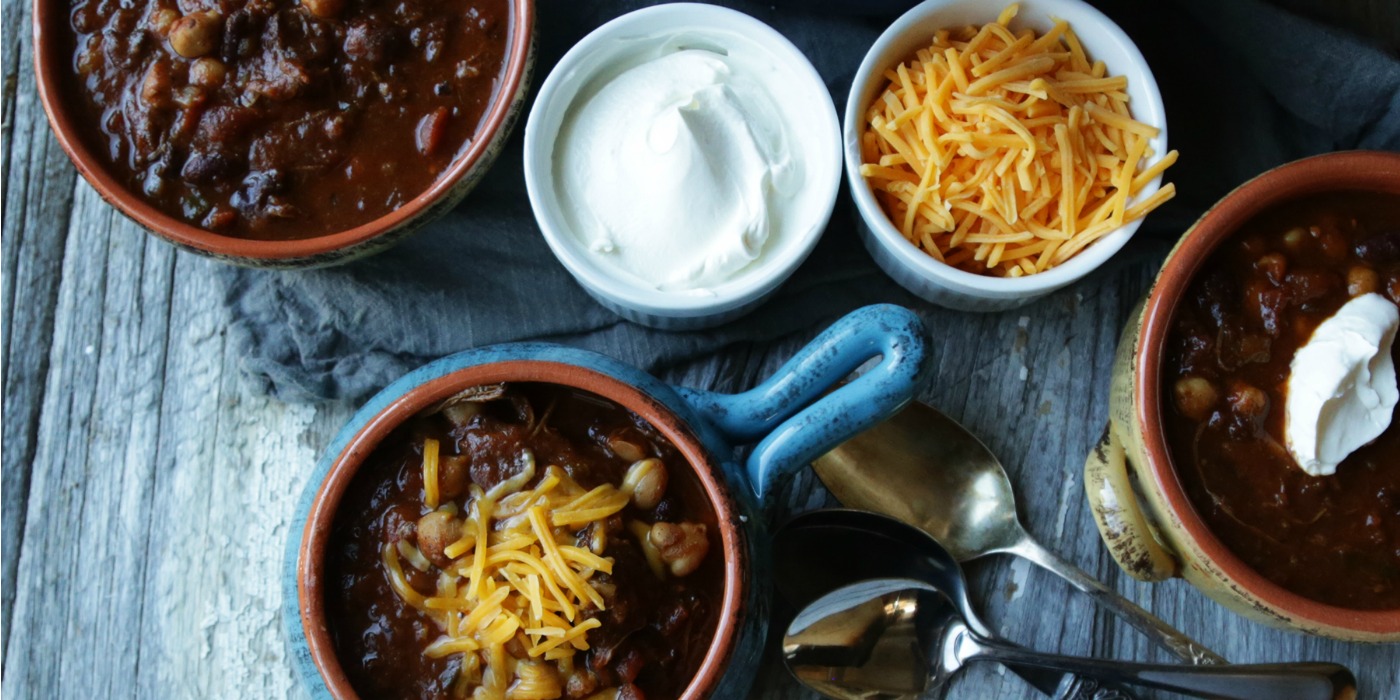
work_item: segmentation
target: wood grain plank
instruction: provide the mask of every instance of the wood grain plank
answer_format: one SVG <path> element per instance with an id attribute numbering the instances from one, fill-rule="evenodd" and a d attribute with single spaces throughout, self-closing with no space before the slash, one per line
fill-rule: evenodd
<path id="1" fill-rule="evenodd" d="M 3 153 L 3 158 L 0 162 L 0 201 L 4 201 L 11 181 L 13 130 L 17 98 L 20 92 L 22 59 L 26 46 L 26 42 L 13 40 L 0 47 L 0 64 L 4 64 L 0 71 L 0 113 L 0 149 Z M 3 0 L 0 5 L 4 9 L 0 21 L 0 35 L 13 38 L 30 27 L 32 6 L 12 0 Z"/>
<path id="2" fill-rule="evenodd" d="M 92 620 L 83 617 L 79 606 L 85 601 L 122 602 L 121 577 L 134 560 L 109 558 L 111 544 L 126 534 L 92 518 L 106 510 L 110 474 L 122 464 L 96 463 L 88 442 L 107 417 L 96 415 L 101 358 L 96 349 L 102 345 L 102 313 L 106 283 L 105 249 L 108 230 L 96 220 L 113 214 L 94 205 L 91 220 L 79 210 L 68 235 L 56 309 L 58 321 L 54 328 L 34 456 L 15 586 L 16 596 L 9 625 L 25 632 L 7 643 L 5 671 L 12 692 L 21 697 L 42 697 L 47 688 L 59 688 L 63 654 L 58 651 L 94 645 Z M 102 578 L 119 587 L 95 586 L 79 577 L 97 563 L 117 567 Z M 80 190 L 75 203 L 81 211 L 87 198 Z M 84 533 L 98 538 L 91 542 L 83 540 Z"/>
<path id="3" fill-rule="evenodd" d="M 5 419 L 0 434 L 5 447 L 0 459 L 0 595 L 0 649 L 7 649 L 16 589 L 16 574 L 21 538 L 25 528 L 26 503 L 48 368 L 50 338 L 53 330 L 60 276 L 76 175 L 51 133 L 33 87 L 29 26 L 32 7 L 27 1 L 4 0 L 3 33 L 12 40 L 4 43 L 3 124 L 3 216 L 0 252 L 0 368 Z"/>
<path id="4" fill-rule="evenodd" d="M 238 358 L 225 343 L 226 314 L 220 303 L 210 261 L 183 254 L 177 259 L 168 369 L 171 380 L 162 402 L 164 445 L 156 460 L 155 501 L 177 504 L 175 526 L 153 528 L 145 553 L 152 563 L 142 583 L 145 609 L 161 611 L 142 618 L 140 636 L 144 640 L 135 686 L 135 697 L 293 697 L 297 692 L 285 652 L 280 620 L 282 556 L 294 508 L 325 436 L 346 418 L 346 410 L 290 405 L 248 394 L 238 375 Z"/>
<path id="5" fill-rule="evenodd" d="M 79 242 L 97 243 L 78 254 L 104 265 L 103 275 L 91 275 L 101 286 L 99 306 L 71 308 L 66 315 L 85 326 L 79 333 L 88 333 L 92 324 L 101 326 L 95 344 L 63 346 L 69 354 L 80 352 L 97 360 L 95 384 L 63 383 L 56 391 L 69 394 L 72 404 L 84 404 L 90 418 L 84 432 L 69 431 L 67 453 L 84 455 L 87 463 L 80 522 L 56 527 L 38 542 L 75 551 L 74 577 L 66 607 L 71 626 L 82 633 L 67 643 L 79 653 L 57 655 L 58 688 L 71 697 L 119 697 L 129 694 L 140 649 L 135 645 L 131 654 L 108 655 L 106 673 L 86 673 L 89 655 L 102 655 L 112 639 L 130 638 L 146 611 L 141 602 L 141 579 L 149 562 L 144 545 L 150 530 L 161 523 L 151 487 L 160 439 L 160 396 L 166 383 L 165 362 L 173 250 L 146 237 L 139 229 L 102 204 L 99 197 L 84 184 L 75 203 L 74 235 Z M 85 581 L 101 581 L 110 589 L 101 597 L 92 596 Z M 69 356 L 53 358 L 61 381 Z"/>

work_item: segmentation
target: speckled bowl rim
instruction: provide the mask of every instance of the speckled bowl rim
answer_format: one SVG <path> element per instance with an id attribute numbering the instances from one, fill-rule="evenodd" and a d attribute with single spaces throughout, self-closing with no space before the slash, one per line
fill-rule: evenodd
<path id="1" fill-rule="evenodd" d="M 332 528 L 343 494 L 367 459 L 391 433 L 409 419 L 470 387 L 501 382 L 542 382 L 588 391 L 613 401 L 643 418 L 674 444 L 691 468 L 714 513 L 724 558 L 724 589 L 714 635 L 702 662 L 679 699 L 694 700 L 707 696 L 721 681 L 742 629 L 738 621 L 750 581 L 746 581 L 747 551 L 739 530 L 742 522 L 719 464 L 690 426 L 667 407 L 630 384 L 599 371 L 565 363 L 543 360 L 507 360 L 464 367 L 420 384 L 398 398 L 366 422 L 337 457 L 317 490 L 301 534 L 296 567 L 299 615 L 312 659 L 332 696 L 346 700 L 358 698 L 340 664 L 325 619 L 323 570 Z"/>
<path id="2" fill-rule="evenodd" d="M 1151 481 L 1163 496 L 1186 534 L 1241 592 L 1289 616 L 1329 626 L 1377 635 L 1400 633 L 1400 610 L 1357 610 L 1320 603 L 1287 590 L 1262 576 L 1230 550 L 1208 527 L 1189 500 L 1173 466 L 1164 435 L 1160 387 L 1163 350 L 1183 294 L 1210 254 L 1256 214 L 1291 197 L 1338 191 L 1368 191 L 1400 195 L 1400 154 L 1352 150 L 1299 160 L 1268 171 L 1234 190 L 1201 217 L 1165 262 L 1146 303 L 1137 351 L 1135 389 L 1138 399 L 1135 411 L 1143 432 Z"/>
<path id="3" fill-rule="evenodd" d="M 190 225 L 159 210 L 128 189 L 109 173 L 103 161 L 86 146 L 65 103 L 59 84 L 68 77 L 60 66 L 63 59 L 47 38 L 46 27 L 57 21 L 67 21 L 65 4 L 35 0 L 33 22 L 34 67 L 39 96 L 57 141 L 85 180 L 106 200 L 128 217 L 155 234 L 177 244 L 226 259 L 276 262 L 308 259 L 336 251 L 351 249 L 411 223 L 444 197 L 489 154 L 492 141 L 509 120 L 516 94 L 525 87 L 535 20 L 535 0 L 510 0 L 511 24 L 507 59 L 496 82 L 490 106 L 479 122 L 472 142 L 424 192 L 387 214 L 349 230 L 303 239 L 283 241 L 262 241 L 221 235 Z"/>

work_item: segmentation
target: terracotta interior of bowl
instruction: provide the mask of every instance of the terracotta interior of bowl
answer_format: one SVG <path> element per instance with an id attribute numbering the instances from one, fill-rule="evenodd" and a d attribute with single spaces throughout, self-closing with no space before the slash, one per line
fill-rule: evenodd
<path id="1" fill-rule="evenodd" d="M 737 529 L 738 511 L 712 457 L 688 426 L 661 404 L 635 388 L 605 374 L 567 364 L 536 361 L 508 361 L 465 368 L 424 383 L 403 396 L 367 422 L 337 458 L 318 491 L 303 529 L 297 569 L 299 608 L 311 655 L 333 697 L 344 699 L 357 697 L 338 659 L 326 622 L 324 569 L 337 509 L 348 485 L 383 440 L 408 419 L 434 407 L 469 387 L 506 382 L 540 382 L 587 391 L 611 400 L 643 418 L 674 445 L 693 470 L 694 481 L 705 496 L 714 515 L 721 542 L 724 587 L 714 637 L 682 699 L 702 698 L 717 684 L 734 649 L 739 626 L 739 615 L 746 588 L 747 558 L 743 534 Z"/>
<path id="2" fill-rule="evenodd" d="M 411 222 L 439 199 L 449 194 L 454 184 L 468 173 L 487 151 L 493 137 L 507 120 L 517 91 L 523 89 L 534 26 L 534 0 L 511 0 L 510 40 L 506 59 L 490 106 L 479 123 L 475 137 L 446 171 L 425 191 L 384 216 L 349 230 L 305 239 L 278 241 L 260 241 L 220 235 L 191 225 L 166 214 L 128 190 L 126 186 L 108 172 L 104 158 L 92 151 L 80 133 L 84 125 L 72 114 L 60 86 L 70 80 L 71 62 L 65 42 L 68 3 L 35 2 L 34 31 L 36 76 L 39 95 L 58 141 L 78 170 L 102 198 L 148 230 L 181 245 L 224 257 L 274 261 L 308 258 L 359 245 Z"/>
<path id="3" fill-rule="evenodd" d="M 1400 154 L 1369 152 L 1343 152 L 1305 159 L 1274 169 L 1239 187 L 1204 215 L 1167 260 L 1148 299 L 1139 346 L 1136 383 L 1138 419 L 1143 427 L 1152 478 L 1188 535 L 1225 574 L 1253 596 L 1288 617 L 1371 634 L 1400 634 L 1400 610 L 1356 610 L 1327 605 L 1295 594 L 1266 579 L 1241 560 L 1211 532 L 1186 495 L 1184 487 L 1174 471 L 1163 431 L 1160 383 L 1163 350 L 1178 307 L 1188 287 L 1211 253 L 1258 213 L 1290 199 L 1327 192 L 1360 191 L 1387 193 L 1400 197 Z"/>

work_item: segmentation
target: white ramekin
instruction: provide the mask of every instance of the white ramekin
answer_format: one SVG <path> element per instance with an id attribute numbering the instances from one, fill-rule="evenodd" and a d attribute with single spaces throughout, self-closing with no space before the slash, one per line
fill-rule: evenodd
<path id="1" fill-rule="evenodd" d="M 1141 220 L 1130 222 L 1101 238 L 1061 265 L 1036 274 L 1018 278 L 1002 278 L 966 272 L 938 261 L 905 239 L 886 216 L 867 181 L 861 174 L 860 132 L 866 107 L 884 85 L 883 72 L 930 44 L 936 31 L 945 28 L 994 22 L 1004 4 L 977 0 L 927 0 L 905 13 L 878 38 L 861 63 L 847 101 L 843 133 L 848 183 L 859 214 L 858 228 L 872 257 L 891 278 L 913 293 L 940 306 L 969 311 L 997 311 L 1024 305 L 1081 279 L 1118 251 L 1136 231 Z M 1022 0 L 1012 29 L 1030 27 L 1041 33 L 1051 28 L 1056 18 L 1067 20 L 1091 59 L 1104 61 L 1109 75 L 1126 75 L 1132 117 L 1161 131 L 1149 144 L 1158 158 L 1168 153 L 1165 112 L 1157 83 L 1139 50 L 1122 30 L 1099 11 L 1079 0 Z M 1132 201 L 1148 197 L 1160 187 L 1161 176 L 1151 181 Z"/>
<path id="2" fill-rule="evenodd" d="M 820 75 L 799 49 L 770 26 L 737 11 L 709 5 L 678 3 L 651 7 L 623 15 L 588 34 L 566 53 L 543 83 L 527 120 L 524 139 L 524 173 L 531 205 L 544 238 L 558 259 L 590 295 L 604 306 L 630 321 L 670 330 L 694 329 L 717 325 L 747 313 L 767 299 L 806 258 L 827 226 L 839 190 L 841 169 L 840 130 L 833 101 Z M 580 90 L 615 57 L 620 39 L 679 31 L 694 32 L 709 29 L 741 35 L 767 49 L 798 78 L 805 100 L 794 112 L 809 120 L 817 120 L 829 137 L 812 143 L 801 143 L 812 165 L 803 186 L 821 191 L 824 207 L 790 214 L 804 218 L 799 234 L 768 251 L 737 279 L 703 292 L 665 292 L 622 277 L 599 263 L 570 229 L 554 184 L 554 146 L 561 126 Z"/>

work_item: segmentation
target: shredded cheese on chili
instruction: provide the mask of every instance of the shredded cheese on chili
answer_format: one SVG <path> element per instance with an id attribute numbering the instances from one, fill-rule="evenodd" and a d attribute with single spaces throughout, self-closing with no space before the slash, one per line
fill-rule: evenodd
<path id="1" fill-rule="evenodd" d="M 403 568 L 404 560 L 423 570 L 423 554 L 405 542 L 382 545 L 381 554 L 393 590 L 404 601 L 434 620 L 442 633 L 424 651 L 433 658 L 462 654 L 462 670 L 455 687 L 463 692 L 472 687 L 477 698 L 528 700 L 560 697 L 560 678 L 571 672 L 575 652 L 589 649 L 588 633 L 602 624 L 588 612 L 605 610 L 605 598 L 589 583 L 597 572 L 612 573 L 613 559 L 575 544 L 575 532 L 623 511 L 631 494 L 608 484 L 587 491 L 559 467 L 550 465 L 534 488 L 484 491 L 473 484 L 462 536 L 442 551 L 454 562 L 439 574 L 434 592 L 415 590 Z M 437 443 L 429 438 L 424 449 L 425 504 L 438 509 Z M 518 657 L 507 648 L 514 641 L 524 653 Z M 534 476 L 533 457 L 528 458 L 530 478 Z M 455 512 L 456 506 L 448 502 L 440 507 Z"/>

